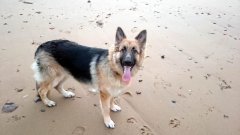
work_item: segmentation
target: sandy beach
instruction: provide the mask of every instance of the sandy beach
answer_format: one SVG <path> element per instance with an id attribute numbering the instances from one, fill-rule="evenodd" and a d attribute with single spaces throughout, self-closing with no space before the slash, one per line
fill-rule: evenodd
<path id="1" fill-rule="evenodd" d="M 0 0 L 0 109 L 0 135 L 240 135 L 240 20 L 240 0 L 227 1 L 207 0 L 117 0 L 78 0 Z M 75 92 L 77 97 L 66 99 L 56 91 L 51 91 L 50 98 L 57 102 L 57 107 L 47 108 L 42 102 L 34 103 L 36 93 L 35 82 L 33 78 L 33 72 L 30 67 L 33 61 L 35 49 L 43 42 L 55 39 L 68 39 L 87 46 L 107 48 L 115 43 L 115 33 L 118 26 L 122 27 L 127 37 L 134 38 L 141 30 L 146 29 L 148 33 L 147 38 L 147 49 L 143 67 L 135 77 L 127 93 L 122 95 L 118 100 L 123 110 L 117 113 L 111 112 L 111 117 L 116 122 L 115 129 L 109 129 L 104 126 L 99 103 L 99 97 L 97 93 L 89 92 L 87 87 L 71 78 L 65 83 L 65 88 Z M 2 111 L 2 107 L 7 102 L 14 102 L 18 107 L 13 112 L 7 113 Z"/>

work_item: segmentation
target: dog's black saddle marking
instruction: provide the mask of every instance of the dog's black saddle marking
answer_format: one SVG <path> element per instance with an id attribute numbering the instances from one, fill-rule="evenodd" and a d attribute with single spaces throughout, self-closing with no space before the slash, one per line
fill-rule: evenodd
<path id="1" fill-rule="evenodd" d="M 39 48 L 39 49 L 49 53 L 55 60 L 77 80 L 85 82 L 91 82 L 92 78 L 91 77 L 90 68 L 90 64 L 95 56 L 96 57 L 97 57 L 96 65 L 99 61 L 100 57 L 107 57 L 108 53 L 108 49 L 104 49 L 89 47 L 77 44 L 77 43 L 66 40 L 53 40 L 42 44 Z M 36 53 L 39 51 L 38 49 Z"/>

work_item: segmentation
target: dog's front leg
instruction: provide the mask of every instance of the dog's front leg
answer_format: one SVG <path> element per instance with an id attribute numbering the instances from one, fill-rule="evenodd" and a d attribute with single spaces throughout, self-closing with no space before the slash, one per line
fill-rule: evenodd
<path id="1" fill-rule="evenodd" d="M 104 124 L 105 122 L 106 127 L 110 128 L 114 128 L 115 123 L 111 120 L 110 115 L 110 107 L 111 97 L 112 99 L 111 95 L 106 92 L 104 92 L 100 91 L 100 102 L 102 114 L 104 119 Z"/>
<path id="2" fill-rule="evenodd" d="M 121 111 L 121 107 L 114 103 L 114 100 L 118 97 L 113 98 L 115 97 L 111 98 L 111 109 L 114 113 L 115 112 Z"/>

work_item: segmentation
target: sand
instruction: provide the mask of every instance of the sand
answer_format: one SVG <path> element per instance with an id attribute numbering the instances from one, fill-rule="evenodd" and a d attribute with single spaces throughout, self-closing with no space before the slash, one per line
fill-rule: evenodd
<path id="1" fill-rule="evenodd" d="M 209 0 L 157 0 L 130 0 L 100 0 L 86 0 L 82 1 L 70 0 L 10 0 L 0 0 L 0 7 L 0 105 L 1 109 L 6 102 L 13 102 L 19 106 L 15 111 L 8 113 L 0 112 L 0 135 L 7 135 L 111 135 L 152 135 L 240 135 L 240 130 L 240 30 L 240 1 L 236 0 L 227 1 Z M 97 95 L 89 92 L 85 86 L 70 78 L 66 83 L 65 88 L 73 90 L 76 94 L 76 98 L 66 99 L 56 92 L 52 91 L 50 98 L 57 102 L 57 106 L 49 109 L 40 102 L 36 103 L 33 101 L 36 93 L 32 70 L 30 66 L 33 61 L 34 52 L 40 43 L 54 39 L 68 39 L 89 46 L 107 48 L 113 43 L 117 26 L 122 27 L 128 37 L 133 38 L 143 29 L 147 29 L 148 33 L 147 46 L 147 52 L 143 68 L 137 75 L 127 92 L 118 99 L 123 111 L 116 113 L 110 113 L 116 124 L 115 129 L 108 129 L 104 126 Z"/>

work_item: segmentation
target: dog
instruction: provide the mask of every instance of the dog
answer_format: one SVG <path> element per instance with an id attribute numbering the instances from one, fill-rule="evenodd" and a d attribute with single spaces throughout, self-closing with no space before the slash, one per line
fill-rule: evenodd
<path id="1" fill-rule="evenodd" d="M 56 103 L 48 98 L 49 90 L 55 89 L 66 98 L 76 96 L 73 92 L 64 90 L 63 84 L 66 79 L 71 76 L 76 80 L 90 85 L 100 93 L 100 105 L 105 125 L 109 128 L 114 128 L 115 124 L 110 117 L 110 109 L 115 112 L 120 111 L 121 107 L 114 103 L 114 99 L 122 93 L 125 87 L 129 85 L 133 76 L 135 75 L 142 65 L 144 57 L 147 35 L 147 31 L 145 30 L 141 31 L 133 40 L 128 40 L 122 29 L 118 26 L 116 33 L 114 45 L 108 49 L 103 49 L 84 46 L 68 40 L 54 40 L 43 43 L 37 48 L 32 66 L 34 73 L 34 79 L 36 80 L 36 84 L 38 95 L 44 104 L 50 107 L 56 106 Z"/>

